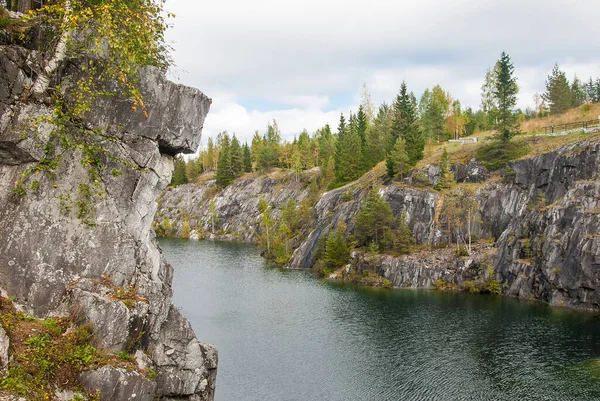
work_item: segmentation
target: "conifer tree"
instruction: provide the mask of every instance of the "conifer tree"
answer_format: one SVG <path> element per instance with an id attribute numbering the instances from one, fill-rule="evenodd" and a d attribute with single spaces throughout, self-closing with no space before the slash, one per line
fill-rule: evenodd
<path id="1" fill-rule="evenodd" d="M 312 167 L 312 149 L 310 136 L 306 130 L 303 130 L 298 138 L 297 145 L 296 149 L 299 153 L 302 169 L 307 169 Z"/>
<path id="2" fill-rule="evenodd" d="M 224 132 L 221 136 L 220 149 L 216 172 L 216 183 L 219 187 L 224 188 L 230 184 L 233 180 L 233 176 L 231 162 L 231 152 L 228 133 Z"/>
<path id="3" fill-rule="evenodd" d="M 330 268 L 336 268 L 344 265 L 349 261 L 350 251 L 344 235 L 344 228 L 339 226 L 336 230 L 329 233 L 326 243 L 324 257 L 325 264 Z"/>
<path id="4" fill-rule="evenodd" d="M 402 180 L 404 173 L 408 172 L 409 166 L 409 158 L 408 154 L 406 150 L 405 142 L 403 138 L 398 138 L 391 154 L 390 153 L 390 158 L 393 164 L 393 173 L 395 174 L 389 177 L 393 178 L 397 175 Z M 388 170 L 388 176 L 390 171 Z"/>
<path id="5" fill-rule="evenodd" d="M 506 141 L 510 139 L 516 120 L 513 111 L 517 101 L 518 86 L 516 77 L 514 77 L 514 67 L 509 56 L 506 52 L 502 52 L 501 57 L 498 61 L 497 66 L 497 75 L 493 94 L 497 104 L 498 110 L 498 119 L 497 128 L 500 132 L 502 139 Z"/>
<path id="6" fill-rule="evenodd" d="M 409 165 L 414 166 L 419 160 L 423 158 L 423 153 L 425 142 L 422 132 L 417 123 L 417 109 L 416 100 L 413 94 L 408 92 L 406 83 L 404 81 L 401 86 L 400 92 L 397 97 L 394 106 L 394 120 L 392 128 L 391 140 L 389 149 L 392 150 L 398 137 L 404 138 L 406 151 L 409 157 Z"/>
<path id="7" fill-rule="evenodd" d="M 555 64 L 551 73 L 546 80 L 546 91 L 542 96 L 549 106 L 550 114 L 560 114 L 565 112 L 572 106 L 572 97 L 571 88 L 564 72 L 560 70 L 558 64 Z"/>
<path id="8" fill-rule="evenodd" d="M 318 131 L 317 136 L 317 140 L 319 149 L 318 160 L 318 165 L 324 169 L 327 169 L 329 160 L 334 156 L 335 150 L 335 144 L 334 137 L 331 131 L 329 124 L 326 124 L 322 129 Z M 333 165 L 330 166 L 333 168 Z"/>
<path id="9" fill-rule="evenodd" d="M 369 125 L 368 117 L 364 111 L 362 104 L 361 106 L 360 104 L 358 113 L 356 117 L 357 119 L 357 129 L 359 137 L 361 141 L 361 146 L 363 146 L 364 147 L 366 139 L 367 134 L 367 130 Z"/>
<path id="10" fill-rule="evenodd" d="M 301 155 L 296 146 L 295 145 L 292 155 L 292 166 L 296 180 L 297 181 L 299 181 L 300 175 L 302 171 L 302 167 L 303 167 Z"/>
<path id="11" fill-rule="evenodd" d="M 362 174 L 361 142 L 357 130 L 357 118 L 351 114 L 348 126 L 346 126 L 345 120 L 342 114 L 338 128 L 338 136 L 336 144 L 335 161 L 335 177 L 337 182 L 341 184 L 355 180 Z"/>
<path id="12" fill-rule="evenodd" d="M 243 161 L 244 171 L 248 173 L 253 171 L 252 170 L 252 165 L 251 152 L 249 147 L 247 143 L 246 142 L 243 146 Z"/>
<path id="13" fill-rule="evenodd" d="M 385 158 L 386 148 L 391 127 L 391 113 L 388 105 L 384 103 L 379 107 L 377 116 L 370 127 L 367 131 L 364 151 L 365 163 L 365 170 L 369 170 Z"/>
<path id="14" fill-rule="evenodd" d="M 207 161 L 206 159 L 207 167 L 207 171 L 212 171 L 214 168 L 214 145 L 212 137 L 209 137 L 208 139 L 207 152 L 206 150 L 207 156 Z"/>
<path id="15" fill-rule="evenodd" d="M 381 246 L 385 236 L 386 232 L 392 228 L 394 220 L 391 208 L 389 204 L 378 192 L 374 187 L 368 194 L 356 217 L 356 229 L 355 236 L 358 241 L 359 245 L 367 246 L 371 243 Z"/>
<path id="16" fill-rule="evenodd" d="M 574 76 L 573 80 L 571 84 L 571 89 L 570 87 L 571 92 L 572 106 L 577 107 L 581 106 L 586 100 L 585 95 L 585 84 L 580 81 L 577 76 Z"/>
<path id="17" fill-rule="evenodd" d="M 242 173 L 243 169 L 243 158 L 242 149 L 238 140 L 234 133 L 230 146 L 231 170 L 232 177 L 238 177 Z"/>
<path id="18" fill-rule="evenodd" d="M 396 252 L 403 253 L 409 253 L 411 246 L 415 243 L 415 239 L 413 233 L 408 224 L 406 220 L 406 214 L 403 212 L 398 222 L 398 226 L 393 247 Z"/>

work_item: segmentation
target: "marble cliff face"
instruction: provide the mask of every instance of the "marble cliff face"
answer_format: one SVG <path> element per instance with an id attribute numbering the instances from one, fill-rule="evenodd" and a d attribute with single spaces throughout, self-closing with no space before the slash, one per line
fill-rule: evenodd
<path id="1" fill-rule="evenodd" d="M 171 83 L 156 68 L 144 67 L 139 72 L 141 88 L 149 116 L 134 112 L 127 100 L 116 97 L 98 99 L 86 117 L 85 125 L 117 138 L 104 144 L 109 153 L 118 155 L 121 161 L 103 157 L 99 185 L 103 193 L 84 206 L 94 214 L 94 226 L 86 225 L 65 199 L 70 196 L 70 205 L 78 205 L 79 186 L 90 178 L 82 162 L 84 155 L 78 150 L 63 153 L 55 174 L 40 174 L 39 184 L 24 197 L 17 196 L 13 190 L 22 173 L 41 159 L 54 127 L 42 123 L 36 130 L 35 135 L 23 135 L 24 129 L 33 118 L 51 114 L 47 99 L 25 100 L 23 95 L 40 67 L 40 56 L 35 50 L 13 45 L 0 45 L 0 288 L 27 311 L 41 317 L 57 314 L 74 314 L 93 325 L 100 346 L 114 350 L 137 351 L 138 360 L 156 372 L 156 380 L 134 377 L 109 367 L 87 373 L 82 382 L 101 389 L 103 399 L 128 399 L 137 391 L 137 399 L 170 399 L 209 400 L 213 398 L 218 354 L 212 346 L 198 341 L 189 323 L 171 303 L 172 268 L 162 255 L 151 226 L 156 208 L 156 200 L 171 178 L 174 154 L 195 152 L 199 144 L 204 121 L 212 101 L 198 90 Z M 67 88 L 70 77 L 75 75 L 77 60 L 70 60 L 59 76 L 58 83 Z M 131 299 L 126 303 L 118 295 L 127 290 Z"/>

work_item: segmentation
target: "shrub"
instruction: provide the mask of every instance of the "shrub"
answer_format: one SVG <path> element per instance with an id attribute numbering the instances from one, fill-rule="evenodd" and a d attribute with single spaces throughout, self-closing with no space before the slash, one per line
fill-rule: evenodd
<path id="1" fill-rule="evenodd" d="M 492 171 L 498 170 L 506 166 L 511 161 L 519 158 L 525 155 L 529 152 L 529 146 L 526 144 L 513 141 L 503 142 L 505 141 L 496 141 L 478 148 L 477 157 L 485 167 Z"/>

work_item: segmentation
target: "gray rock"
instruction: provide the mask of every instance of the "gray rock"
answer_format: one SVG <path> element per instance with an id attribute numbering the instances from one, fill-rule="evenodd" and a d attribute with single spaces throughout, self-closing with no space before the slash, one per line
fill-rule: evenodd
<path id="1" fill-rule="evenodd" d="M 123 400 L 153 401 L 156 389 L 156 383 L 135 372 L 109 366 L 105 366 L 99 369 L 82 373 L 79 378 L 82 385 L 85 389 L 93 393 L 99 391 L 101 401 Z"/>

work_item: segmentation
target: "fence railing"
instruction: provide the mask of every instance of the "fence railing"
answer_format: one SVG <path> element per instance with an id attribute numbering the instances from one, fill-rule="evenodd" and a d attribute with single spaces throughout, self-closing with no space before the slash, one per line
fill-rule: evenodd
<path id="1" fill-rule="evenodd" d="M 579 128 L 583 129 L 587 129 L 591 127 L 600 126 L 600 120 L 589 120 L 587 121 L 582 121 L 564 124 L 560 124 L 548 126 L 544 127 L 544 133 L 549 134 L 561 132 Z"/>

